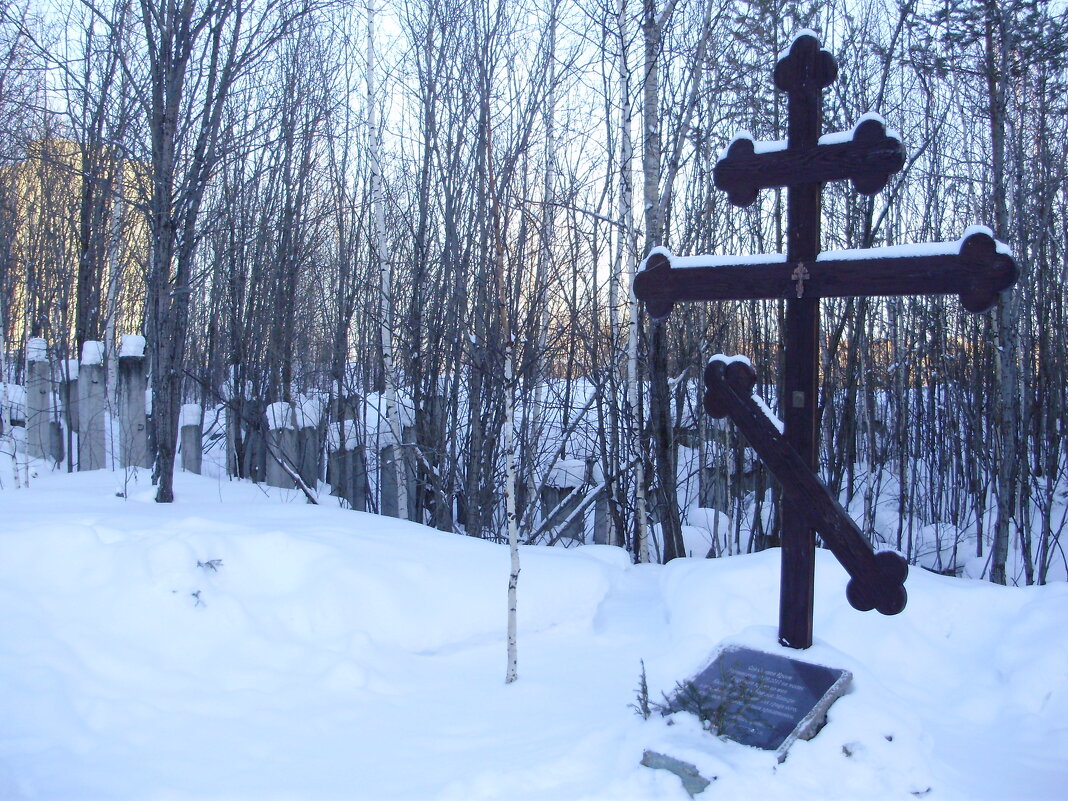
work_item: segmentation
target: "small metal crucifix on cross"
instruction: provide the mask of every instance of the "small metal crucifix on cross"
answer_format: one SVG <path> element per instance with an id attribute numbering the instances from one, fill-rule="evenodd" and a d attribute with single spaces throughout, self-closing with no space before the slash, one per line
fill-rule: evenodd
<path id="1" fill-rule="evenodd" d="M 969 228 L 958 242 L 886 247 L 858 251 L 820 252 L 821 190 L 824 182 L 849 179 L 861 194 L 876 194 L 904 164 L 904 147 L 876 114 L 864 115 L 850 132 L 820 136 L 823 90 L 837 80 L 837 64 L 812 31 L 802 31 L 774 68 L 775 86 L 787 94 L 788 126 L 786 143 L 758 142 L 746 136 L 735 138 L 713 171 L 715 183 L 736 207 L 751 205 L 762 188 L 787 188 L 787 253 L 745 258 L 692 256 L 681 260 L 662 248 L 652 251 L 634 282 L 635 294 L 655 319 L 667 316 L 677 301 L 786 299 L 784 394 L 780 404 L 785 428 L 781 433 L 753 399 L 756 376 L 745 360 L 718 358 L 707 367 L 705 408 L 713 417 L 730 416 L 781 484 L 790 509 L 781 516 L 780 643 L 798 649 L 811 647 L 816 531 L 851 575 L 846 597 L 854 608 L 896 614 L 904 608 L 907 562 L 892 551 L 877 553 L 817 476 L 816 420 L 820 298 L 956 294 L 967 311 L 978 313 L 993 308 L 1001 292 L 1014 285 L 1019 271 L 1008 251 L 983 227 Z"/>

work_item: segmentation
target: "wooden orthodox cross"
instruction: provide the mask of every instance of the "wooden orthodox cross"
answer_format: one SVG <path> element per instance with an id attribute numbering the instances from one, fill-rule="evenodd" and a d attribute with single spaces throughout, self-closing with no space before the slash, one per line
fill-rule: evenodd
<path id="1" fill-rule="evenodd" d="M 788 97 L 787 142 L 755 142 L 747 136 L 735 138 L 713 171 L 715 183 L 735 206 L 749 206 L 763 188 L 787 187 L 787 253 L 745 258 L 697 256 L 678 259 L 661 247 L 651 253 L 634 282 L 634 292 L 654 318 L 665 317 L 677 301 L 768 299 L 786 299 L 784 397 L 779 401 L 785 429 L 781 432 L 758 407 L 752 395 L 756 375 L 745 360 L 714 359 L 706 371 L 706 410 L 714 416 L 730 416 L 782 485 L 785 501 L 782 524 L 779 642 L 795 649 L 811 646 L 816 529 L 851 576 L 846 597 L 855 608 L 895 614 L 905 607 L 906 561 L 895 552 L 876 553 L 817 476 L 816 419 L 820 297 L 956 294 L 970 312 L 987 311 L 1016 279 L 1019 271 L 1007 250 L 985 228 L 969 228 L 959 242 L 820 253 L 821 191 L 823 182 L 849 179 L 861 194 L 877 194 L 904 164 L 904 147 L 876 115 L 865 115 L 849 133 L 820 136 L 823 90 L 837 79 L 837 64 L 812 31 L 802 31 L 774 70 L 774 82 Z"/>

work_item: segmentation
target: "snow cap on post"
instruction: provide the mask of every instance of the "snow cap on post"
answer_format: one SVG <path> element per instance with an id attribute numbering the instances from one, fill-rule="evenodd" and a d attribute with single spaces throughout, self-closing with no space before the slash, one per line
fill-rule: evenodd
<path id="1" fill-rule="evenodd" d="M 26 395 L 24 386 L 15 384 L 6 384 L 6 406 L 9 415 L 9 419 L 18 420 L 25 420 Z M 19 431 L 26 431 L 21 427 L 13 427 L 6 433 L 13 433 Z M 0 395 L 0 403 L 4 400 Z"/>
<path id="2" fill-rule="evenodd" d="M 105 350 L 103 342 L 94 340 L 87 340 L 83 343 L 81 363 L 84 365 L 100 365 L 103 363 Z"/>
<path id="3" fill-rule="evenodd" d="M 322 402 L 319 398 L 301 395 L 297 399 L 294 410 L 296 419 L 296 427 L 299 429 L 311 427 L 313 428 L 318 427 L 321 419 L 323 406 Z"/>
<path id="4" fill-rule="evenodd" d="M 584 461 L 579 459 L 560 459 L 553 467 L 546 480 L 546 485 L 557 488 L 575 488 L 583 485 L 585 481 L 586 465 Z"/>
<path id="5" fill-rule="evenodd" d="M 137 334 L 124 334 L 121 339 L 120 358 L 127 357 L 134 357 L 143 358 L 146 344 L 145 337 Z"/>
<path id="6" fill-rule="evenodd" d="M 294 428 L 292 410 L 290 404 L 283 402 L 276 402 L 267 405 L 266 413 L 269 430 L 287 429 Z"/>
<path id="7" fill-rule="evenodd" d="M 359 443 L 355 421 L 347 420 L 330 425 L 327 429 L 327 446 L 329 451 L 346 450 L 354 450 Z"/>
<path id="8" fill-rule="evenodd" d="M 179 426 L 181 428 L 200 425 L 202 417 L 202 412 L 200 404 L 194 403 L 184 404 L 180 407 Z"/>
<path id="9" fill-rule="evenodd" d="M 44 362 L 48 361 L 47 346 L 47 341 L 43 338 L 36 337 L 28 339 L 26 347 L 26 357 L 28 362 Z"/>

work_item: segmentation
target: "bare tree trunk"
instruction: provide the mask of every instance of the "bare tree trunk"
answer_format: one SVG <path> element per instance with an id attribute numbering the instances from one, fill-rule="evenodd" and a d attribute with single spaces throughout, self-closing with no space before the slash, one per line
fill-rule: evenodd
<path id="1" fill-rule="evenodd" d="M 634 555 L 638 562 L 650 562 L 646 500 L 646 459 L 641 455 L 642 423 L 638 369 L 638 343 L 640 327 L 638 302 L 630 287 L 637 272 L 636 245 L 633 203 L 633 144 L 631 134 L 632 118 L 630 68 L 627 60 L 626 35 L 626 0 L 617 0 L 619 54 L 618 59 L 620 102 L 620 161 L 619 214 L 620 222 L 619 245 L 621 276 L 613 283 L 614 287 L 623 276 L 628 282 L 627 303 L 628 317 L 626 355 L 627 419 L 629 423 L 628 448 L 627 456 L 634 459 L 635 522 Z"/>
<path id="2" fill-rule="evenodd" d="M 117 183 L 111 209 L 111 236 L 108 252 L 108 266 L 107 315 L 105 325 L 105 346 L 108 354 L 107 367 L 107 393 L 108 401 L 112 408 L 116 408 L 118 400 L 118 356 L 119 350 L 118 335 L 116 331 L 117 303 L 120 265 L 118 260 L 123 219 L 123 193 L 124 189 L 123 166 L 120 162 L 117 173 Z"/>
<path id="3" fill-rule="evenodd" d="M 393 313 L 392 260 L 386 241 L 385 218 L 385 204 L 382 185 L 382 133 L 376 109 L 375 88 L 375 71 L 374 28 L 375 12 L 373 0 L 369 0 L 366 6 L 367 20 L 367 63 L 368 127 L 372 202 L 375 227 L 375 248 L 381 279 L 380 288 L 381 340 L 387 420 L 393 440 L 393 468 L 396 472 L 397 514 L 400 519 L 408 519 L 407 487 L 402 426 L 398 409 L 393 340 Z"/>
<path id="4" fill-rule="evenodd" d="M 505 515 L 510 558 L 510 568 L 508 584 L 507 657 L 506 683 L 517 681 L 517 590 L 520 567 L 517 516 L 515 497 L 516 484 L 515 465 L 513 345 L 509 327 L 508 302 L 503 281 L 503 253 L 499 253 L 498 272 L 501 318 L 501 323 L 505 338 L 504 368 L 505 418 L 503 429 L 504 439 L 503 453 L 505 461 Z"/>
<path id="5" fill-rule="evenodd" d="M 543 170 L 540 243 L 533 287 L 537 323 L 529 358 L 530 374 L 534 395 L 529 414 L 528 429 L 532 441 L 538 441 L 541 435 L 542 419 L 548 374 L 541 366 L 542 357 L 546 350 L 546 341 L 550 320 L 550 311 L 546 296 L 549 271 L 555 239 L 555 216 L 554 193 L 557 175 L 555 123 L 556 90 L 555 85 L 557 18 L 559 0 L 552 0 L 548 25 L 546 56 L 546 76 L 544 166 Z M 536 459 L 532 451 L 527 477 L 527 502 L 536 506 L 538 489 Z"/>
<path id="6" fill-rule="evenodd" d="M 515 440 L 514 409 L 515 383 L 513 357 L 514 346 L 511 327 L 510 297 L 505 268 L 505 252 L 501 227 L 499 190 L 496 184 L 490 120 L 487 114 L 485 122 L 487 181 L 491 207 L 490 220 L 493 249 L 495 296 L 497 307 L 497 322 L 500 328 L 499 335 L 504 346 L 503 363 L 504 420 L 502 429 L 502 447 L 505 464 L 505 484 L 504 488 L 505 518 L 510 557 L 510 568 L 508 584 L 507 655 L 506 683 L 517 681 L 517 590 L 520 567 L 518 544 L 518 519 L 516 507 Z"/>
<path id="7" fill-rule="evenodd" d="M 990 581 L 999 584 L 1007 584 L 1006 568 L 1011 528 L 1015 516 L 1018 490 L 1018 477 L 1022 461 L 1017 450 L 1019 409 L 1017 356 L 1018 340 L 1018 292 L 1009 292 L 1001 297 L 996 308 L 997 347 L 997 443 L 995 452 L 997 480 L 997 513 L 991 556 Z M 985 36 L 992 150 L 994 229 L 995 236 L 1004 237 L 1008 226 L 1005 167 L 1006 85 L 1010 46 L 1008 24 L 999 16 L 1004 12 L 992 2 L 987 11 Z"/>
<path id="8" fill-rule="evenodd" d="M 655 320 L 651 322 L 649 354 L 650 376 L 650 412 L 656 481 L 658 518 L 663 538 L 665 562 L 684 555 L 680 514 L 678 506 L 677 470 L 668 378 L 668 359 L 664 320 Z M 643 29 L 644 42 L 643 121 L 644 132 L 643 163 L 646 253 L 663 242 L 663 226 L 660 179 L 661 175 L 662 144 L 660 134 L 661 123 L 659 109 L 659 60 L 661 56 L 663 29 L 674 9 L 674 1 L 670 0 L 667 8 L 658 16 L 655 0 L 644 0 Z"/>

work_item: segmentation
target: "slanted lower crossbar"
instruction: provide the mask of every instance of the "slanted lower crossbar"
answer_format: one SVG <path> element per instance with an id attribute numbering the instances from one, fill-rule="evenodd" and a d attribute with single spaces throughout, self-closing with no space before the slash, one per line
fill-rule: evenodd
<path id="1" fill-rule="evenodd" d="M 718 357 L 709 362 L 705 374 L 706 393 L 704 401 L 706 411 L 715 418 L 729 417 L 738 427 L 748 442 L 779 481 L 784 493 L 795 507 L 796 513 L 806 515 L 812 525 L 851 577 L 847 587 L 847 601 L 860 612 L 875 609 L 885 615 L 895 615 L 904 609 L 907 599 L 904 583 L 908 573 L 908 564 L 900 554 L 888 550 L 876 553 L 845 510 L 768 417 L 752 396 L 757 376 L 747 362 Z"/>

